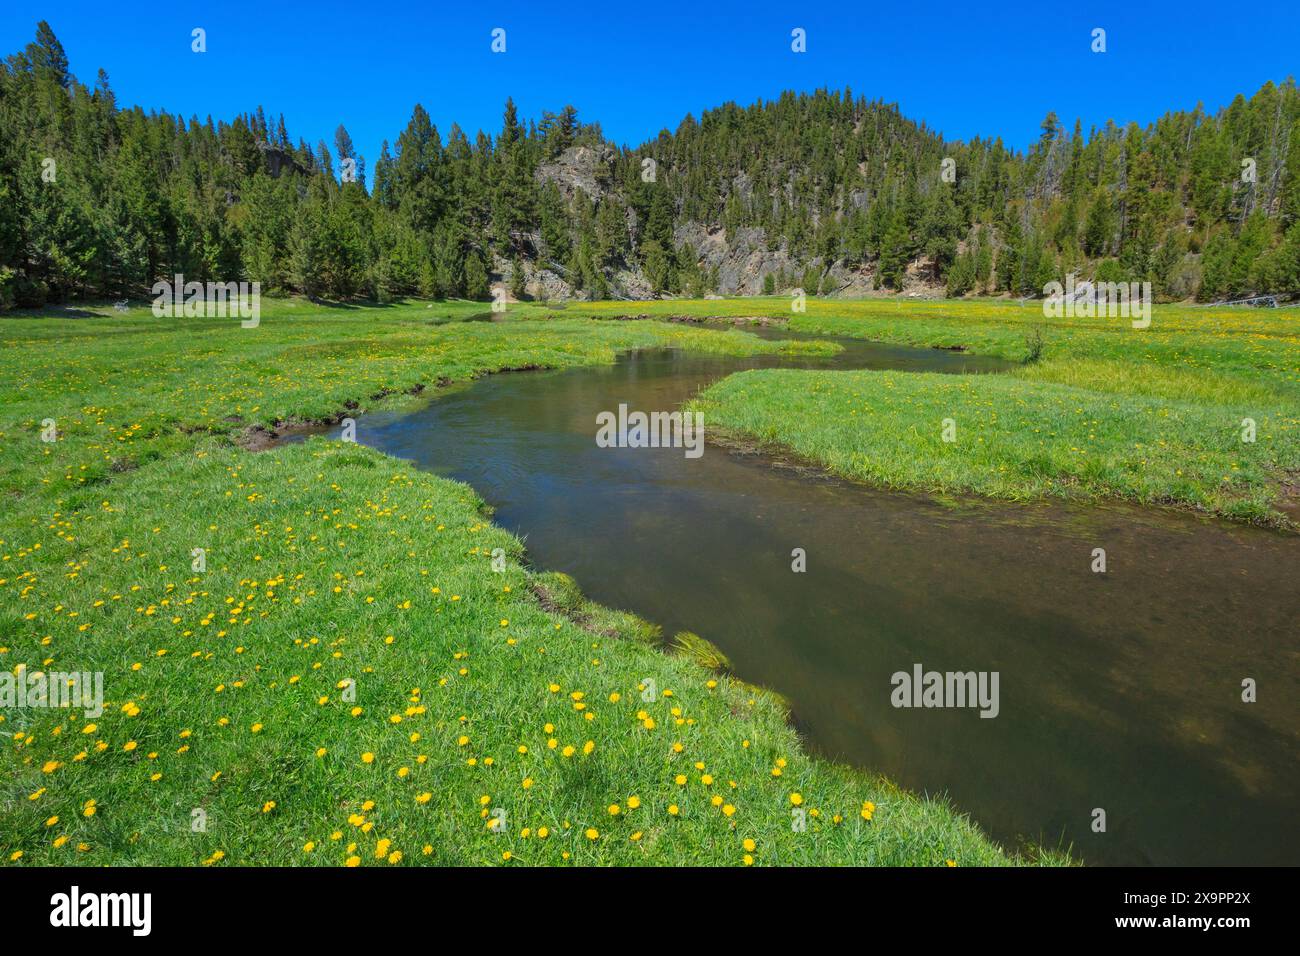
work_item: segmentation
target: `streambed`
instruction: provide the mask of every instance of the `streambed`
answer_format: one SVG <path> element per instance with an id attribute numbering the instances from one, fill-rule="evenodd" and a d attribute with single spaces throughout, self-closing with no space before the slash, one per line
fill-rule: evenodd
<path id="1" fill-rule="evenodd" d="M 488 377 L 417 408 L 374 412 L 357 419 L 356 440 L 472 486 L 496 509 L 493 520 L 523 537 L 536 567 L 569 573 L 591 599 L 640 614 L 673 632 L 695 630 L 727 653 L 738 676 L 782 692 L 811 751 L 875 771 L 919 792 L 944 793 L 997 839 L 1068 845 L 1087 862 L 1119 864 L 1293 864 L 1300 849 L 1295 807 L 1300 790 L 1300 588 L 1300 539 L 1189 515 L 1114 505 L 954 503 L 871 489 L 711 443 L 697 459 L 676 448 L 597 447 L 597 414 L 626 406 L 648 412 L 676 410 L 704 386 L 740 369 L 764 367 L 859 368 L 992 374 L 1005 363 L 966 354 L 840 339 L 846 350 L 833 358 L 766 356 L 736 359 L 660 348 L 626 353 L 609 366 Z M 917 667 L 939 672 L 998 672 L 999 707 L 991 720 L 972 707 L 894 707 L 891 676 Z M 1241 702 L 1246 677 L 1258 682 L 1258 702 Z M 1107 550 L 1107 573 L 1091 570 L 1096 546 Z M 804 549 L 807 571 L 792 571 L 793 549 Z M 1091 829 L 1097 807 L 1106 811 L 1106 832 Z M 797 337 L 778 329 L 758 329 L 765 338 Z"/>

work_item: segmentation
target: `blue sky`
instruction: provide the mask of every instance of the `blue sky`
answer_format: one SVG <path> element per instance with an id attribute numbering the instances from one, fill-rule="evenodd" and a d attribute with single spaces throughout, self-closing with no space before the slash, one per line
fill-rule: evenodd
<path id="1" fill-rule="evenodd" d="M 74 74 L 91 84 L 99 67 L 107 69 L 120 103 L 220 119 L 263 105 L 271 118 L 283 111 L 292 137 L 333 142 L 333 130 L 342 121 L 372 168 L 382 139 L 394 140 L 420 101 L 444 134 L 454 119 L 471 135 L 481 127 L 495 134 L 505 98 L 512 95 L 525 118 L 572 102 L 585 120 L 599 120 L 611 139 L 633 145 L 693 114 L 731 99 L 745 104 L 790 89 L 841 88 L 898 103 L 905 114 L 953 138 L 1000 134 L 1010 146 L 1027 146 L 1049 109 L 1066 123 L 1147 122 L 1169 109 L 1225 106 L 1238 92 L 1250 94 L 1267 80 L 1281 81 L 1300 64 L 1300 5 L 1294 0 L 1086 3 L 1014 1 L 893 3 L 653 2 L 626 0 L 597 4 L 408 2 L 287 4 L 275 0 L 159 3 L 7 0 L 0 12 L 0 51 L 7 55 L 31 41 L 38 19 L 48 19 L 68 52 Z M 790 32 L 797 26 L 807 31 L 807 53 L 792 54 Z M 190 52 L 192 28 L 206 29 L 208 53 Z M 507 53 L 491 53 L 491 30 L 505 28 Z M 1107 53 L 1091 53 L 1091 31 L 1106 29 Z"/>

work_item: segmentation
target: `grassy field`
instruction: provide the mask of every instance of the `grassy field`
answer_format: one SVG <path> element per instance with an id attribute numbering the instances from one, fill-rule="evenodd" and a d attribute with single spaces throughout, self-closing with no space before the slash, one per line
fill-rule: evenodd
<path id="1" fill-rule="evenodd" d="M 791 316 L 787 299 L 699 301 L 584 306 L 590 314 L 789 317 L 794 330 L 934 347 L 959 347 L 1020 362 L 1008 374 L 960 377 L 907 373 L 825 373 L 797 370 L 761 370 L 729 377 L 705 392 L 695 404 L 712 426 L 785 447 L 842 475 L 889 487 L 1023 499 L 1046 495 L 1085 498 L 1115 497 L 1192 508 L 1236 520 L 1294 529 L 1300 488 L 1300 311 L 1293 309 L 1208 309 L 1157 305 L 1150 328 L 1136 331 L 1126 319 L 1044 319 L 1040 303 L 943 301 L 935 302 L 808 300 L 808 312 Z M 1026 362 L 1035 336 L 1043 343 L 1038 360 Z M 1254 442 L 1243 441 L 1245 419 L 1254 422 Z M 951 420 L 953 441 L 944 441 L 944 419 Z"/>
<path id="2" fill-rule="evenodd" d="M 609 362 L 620 348 L 664 344 L 741 354 L 785 347 L 741 334 L 653 322 L 589 322 L 564 313 L 541 321 L 455 322 L 483 310 L 473 303 L 337 310 L 282 302 L 265 306 L 260 329 L 242 330 L 236 320 L 156 320 L 147 312 L 0 318 L 4 393 L 0 399 L 0 669 L 22 677 L 39 672 L 102 670 L 107 701 L 103 716 L 37 708 L 0 710 L 0 860 L 5 864 L 353 865 L 468 864 L 982 864 L 1066 862 L 1052 852 L 1010 858 L 945 803 L 900 792 L 884 780 L 812 760 L 802 752 L 778 699 L 660 649 L 653 626 L 585 603 L 566 579 L 526 569 L 520 542 L 493 525 L 473 491 L 362 447 L 319 439 L 254 455 L 236 441 L 252 427 L 326 418 L 394 396 L 503 369 Z M 508 556 L 502 572 L 491 567 L 495 548 Z M 542 315 L 536 307 L 512 310 L 512 318 Z M 41 441 L 52 420 L 58 441 Z"/>

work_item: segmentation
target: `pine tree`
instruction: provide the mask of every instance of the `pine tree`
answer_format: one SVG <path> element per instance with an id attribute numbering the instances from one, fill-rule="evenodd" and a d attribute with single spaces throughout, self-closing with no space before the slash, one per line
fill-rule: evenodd
<path id="1" fill-rule="evenodd" d="M 522 252 L 526 245 L 525 234 L 531 226 L 535 204 L 534 195 L 536 189 L 528 154 L 513 101 L 508 98 L 503 117 L 503 127 L 494 156 L 496 183 L 493 199 L 493 216 L 494 234 L 499 243 L 517 253 Z"/>
<path id="2" fill-rule="evenodd" d="M 901 288 L 908 260 L 908 248 L 910 244 L 905 215 L 901 209 L 893 216 L 880 245 L 880 251 L 877 267 L 877 277 L 881 285 L 895 290 Z"/>
<path id="3" fill-rule="evenodd" d="M 570 241 L 568 229 L 568 217 L 563 198 L 554 181 L 547 183 L 541 193 L 541 200 L 539 206 L 539 223 L 544 255 L 555 261 L 562 262 L 568 258 L 570 250 Z"/>
<path id="4" fill-rule="evenodd" d="M 70 85 L 69 63 L 65 50 L 47 21 L 41 19 L 37 26 L 35 42 L 27 46 L 27 55 L 37 76 L 47 77 L 60 86 L 66 88 Z"/>
<path id="5" fill-rule="evenodd" d="M 1099 189 L 1096 194 L 1090 207 L 1085 225 L 1083 245 L 1088 255 L 1094 257 L 1104 257 L 1110 251 L 1115 230 L 1115 212 L 1109 197 L 1104 189 Z"/>
<path id="6" fill-rule="evenodd" d="M 511 296 L 517 300 L 522 300 L 526 298 L 527 290 L 526 275 L 522 259 L 517 257 L 512 260 L 511 266 L 510 291 Z"/>
<path id="7" fill-rule="evenodd" d="M 477 301 L 482 301 L 489 298 L 489 277 L 481 256 L 477 251 L 470 251 L 465 260 L 465 293 L 466 298 Z"/>
<path id="8" fill-rule="evenodd" d="M 671 264 L 667 253 L 661 244 L 655 239 L 648 239 L 642 245 L 640 251 L 645 275 L 654 292 L 661 293 L 668 289 L 670 278 Z"/>

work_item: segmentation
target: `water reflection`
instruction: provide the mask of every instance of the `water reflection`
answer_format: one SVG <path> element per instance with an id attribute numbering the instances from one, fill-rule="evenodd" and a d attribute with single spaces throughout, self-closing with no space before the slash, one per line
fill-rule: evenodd
<path id="1" fill-rule="evenodd" d="M 613 366 L 492 377 L 413 412 L 376 413 L 358 421 L 358 440 L 474 486 L 497 509 L 495 520 L 523 536 L 536 566 L 571 573 L 591 598 L 644 615 L 673 631 L 691 629 L 720 645 L 743 678 L 774 687 L 792 701 L 797 722 L 814 751 L 878 771 L 919 792 L 945 792 L 998 839 L 1070 844 L 1090 862 L 1168 864 L 1293 863 L 1300 845 L 1294 807 L 1300 788 L 1300 648 L 1296 639 L 1300 541 L 1268 532 L 1132 508 L 963 502 L 955 508 L 912 496 L 879 492 L 710 446 L 700 460 L 685 459 L 680 449 L 606 449 L 594 442 L 596 414 L 625 404 L 643 410 L 673 410 L 705 384 L 741 368 L 786 365 L 968 372 L 996 370 L 999 363 L 962 354 L 850 342 L 836 359 L 728 359 L 657 349 L 622 356 Z M 990 721 L 971 710 L 893 709 L 889 675 L 919 662 L 929 670 L 999 671 L 1001 713 Z M 1241 703 L 1241 681 L 1249 676 L 1259 683 L 1259 703 Z M 1091 551 L 1106 548 L 1108 573 L 1091 573 Z M 1107 833 L 1091 833 L 1092 810 L 1107 810 Z M 791 572 L 791 551 L 807 550 L 807 573 Z"/>

